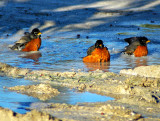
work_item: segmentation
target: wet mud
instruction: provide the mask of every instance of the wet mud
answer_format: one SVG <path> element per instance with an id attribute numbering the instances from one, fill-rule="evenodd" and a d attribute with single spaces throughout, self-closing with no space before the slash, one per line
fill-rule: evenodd
<path id="1" fill-rule="evenodd" d="M 23 86 L 25 85 L 12 87 L 6 88 L 12 91 L 15 91 L 19 93 L 25 94 L 29 96 L 35 97 L 43 101 L 47 100 L 59 94 L 60 92 L 56 89 L 51 87 L 51 85 L 47 84 L 39 84 L 35 85 L 31 85 Z"/>
<path id="2" fill-rule="evenodd" d="M 92 72 L 55 72 L 43 70 L 32 70 L 24 69 L 7 65 L 8 64 L 0 63 L 0 72 L 4 73 L 8 76 L 22 78 L 29 80 L 36 81 L 40 83 L 47 83 L 39 85 L 46 85 L 44 86 L 51 84 L 68 87 L 74 89 L 78 91 L 88 91 L 99 94 L 109 96 L 115 98 L 115 100 L 105 102 L 89 103 L 80 103 L 76 105 L 63 104 L 55 103 L 33 103 L 30 107 L 31 110 L 36 109 L 37 111 L 44 112 L 57 118 L 63 120 L 106 120 L 138 120 L 149 121 L 153 120 L 156 121 L 160 120 L 159 109 L 160 111 L 160 82 L 159 73 L 158 73 L 153 76 L 149 77 L 148 74 L 144 75 L 143 73 L 149 73 L 153 70 L 159 72 L 159 68 L 156 68 L 160 65 L 144 66 L 133 69 L 135 73 L 131 73 L 131 70 L 123 70 L 124 73 L 117 74 L 110 72 L 103 72 L 99 70 Z M 30 95 L 34 92 L 30 91 L 34 87 L 34 89 L 38 91 L 35 87 L 37 86 L 19 86 L 9 88 L 7 89 L 12 89 L 24 94 L 24 88 L 26 93 Z M 143 70 L 142 74 L 138 72 L 144 68 L 148 68 Z M 50 93 L 50 90 L 46 91 L 43 95 Z M 136 71 L 139 74 L 135 76 Z M 10 70 L 8 73 L 8 69 Z"/>
<path id="3" fill-rule="evenodd" d="M 3 109 L 5 108 L 0 107 L 0 113 L 1 121 L 21 121 L 19 120 L 24 121 L 60 121 L 60 120 L 54 117 L 52 117 L 52 116 L 45 113 L 39 112 L 35 110 L 32 110 L 32 111 L 25 114 L 19 114 L 12 111 L 8 109 Z"/>
<path id="4" fill-rule="evenodd" d="M 157 66 L 153 65 L 152 66 L 148 66 L 138 67 L 134 69 L 130 69 L 126 70 L 125 69 L 120 71 L 121 74 L 138 75 L 146 77 L 160 78 L 160 65 L 155 65 Z"/>

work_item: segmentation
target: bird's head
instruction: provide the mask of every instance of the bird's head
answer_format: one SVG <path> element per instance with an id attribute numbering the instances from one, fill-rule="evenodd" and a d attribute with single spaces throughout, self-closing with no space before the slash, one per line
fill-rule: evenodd
<path id="1" fill-rule="evenodd" d="M 97 40 L 95 44 L 95 48 L 103 48 L 104 47 L 103 42 L 102 40 Z"/>
<path id="2" fill-rule="evenodd" d="M 141 45 L 145 45 L 151 41 L 147 38 L 145 37 L 139 37 L 139 40 Z"/>
<path id="3" fill-rule="evenodd" d="M 42 34 L 38 28 L 34 28 L 31 33 L 36 36 L 40 36 Z"/>

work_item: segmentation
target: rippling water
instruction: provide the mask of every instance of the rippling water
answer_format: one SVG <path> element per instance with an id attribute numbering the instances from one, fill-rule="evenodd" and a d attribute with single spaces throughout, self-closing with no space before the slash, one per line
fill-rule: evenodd
<path id="1" fill-rule="evenodd" d="M 93 71 L 97 69 L 118 73 L 121 69 L 128 68 L 133 68 L 138 66 L 147 65 L 160 64 L 160 49 L 159 51 L 160 43 L 159 36 L 160 27 L 157 25 L 143 24 L 133 23 L 137 25 L 135 26 L 141 28 L 141 31 L 135 31 L 135 27 L 123 30 L 124 31 L 116 30 L 108 32 L 70 32 L 58 34 L 55 34 L 51 36 L 42 35 L 42 46 L 39 52 L 32 53 L 28 53 L 13 51 L 8 48 L 8 44 L 12 44 L 17 40 L 11 35 L 2 37 L 0 43 L 0 54 L 1 62 L 3 62 L 17 67 L 33 69 L 43 69 L 47 70 L 64 72 L 65 71 L 79 71 L 77 70 L 86 71 Z M 0 94 L 0 106 L 6 107 L 11 109 L 17 112 L 24 113 L 26 112 L 25 107 L 29 107 L 30 104 L 34 102 L 40 102 L 38 99 L 6 90 L 1 89 L 4 86 L 10 86 L 34 84 L 35 83 L 27 80 L 19 79 L 13 79 L 5 77 L 0 77 L 1 81 L 0 82 L 1 91 L 0 89 L 1 96 Z M 107 97 L 89 93 L 88 92 L 82 93 L 76 93 L 71 90 L 64 88 L 57 87 L 62 93 L 58 96 L 46 102 L 61 102 L 72 104 L 79 102 L 87 102 L 94 101 L 94 102 L 101 101 L 105 101 L 109 99 Z M 148 56 L 144 57 L 136 57 L 125 55 L 120 53 L 127 44 L 123 39 L 129 37 L 138 36 L 142 36 L 142 35 L 146 37 L 152 41 L 148 45 L 148 52 L 149 50 Z M 104 45 L 108 47 L 111 55 L 111 61 L 109 62 L 100 64 L 96 63 L 83 63 L 82 59 L 86 54 L 87 49 L 96 42 L 97 39 L 101 39 L 104 41 Z M 81 34 L 80 38 L 76 38 L 77 34 Z M 118 26 L 127 26 L 125 22 L 125 25 L 122 24 Z M 85 98 L 89 96 L 91 98 Z M 88 36 L 90 38 L 85 38 Z"/>
<path id="2" fill-rule="evenodd" d="M 9 37 L 5 37 L 1 39 L 0 46 L 0 53 L 1 61 L 11 65 L 24 68 L 37 69 L 41 69 L 64 72 L 65 71 L 81 70 L 82 71 L 93 71 L 99 69 L 105 71 L 109 71 L 117 73 L 122 69 L 127 68 L 133 68 L 138 66 L 147 65 L 160 64 L 160 54 L 159 45 L 160 47 L 159 33 L 160 29 L 158 25 L 153 25 L 145 24 L 141 25 L 136 25 L 141 27 L 141 31 L 132 31 L 134 30 L 120 32 L 119 30 L 112 32 L 97 32 L 89 33 L 91 32 L 85 33 L 81 32 L 77 33 L 73 32 L 63 33 L 47 37 L 48 36 L 42 35 L 42 46 L 38 53 L 27 53 L 8 50 L 8 44 L 13 44 L 14 40 Z M 145 57 L 136 57 L 125 55 L 120 53 L 127 44 L 124 40 L 124 38 L 136 36 L 141 36 L 141 35 L 145 36 L 152 41 L 148 44 L 148 48 L 149 54 Z M 109 63 L 98 64 L 96 63 L 82 63 L 82 59 L 86 54 L 87 49 L 96 42 L 97 39 L 101 39 L 104 41 L 104 45 L 108 47 L 111 55 L 111 59 Z M 81 36 L 78 40 L 76 37 L 77 34 L 80 34 Z M 86 36 L 90 37 L 87 40 Z"/>

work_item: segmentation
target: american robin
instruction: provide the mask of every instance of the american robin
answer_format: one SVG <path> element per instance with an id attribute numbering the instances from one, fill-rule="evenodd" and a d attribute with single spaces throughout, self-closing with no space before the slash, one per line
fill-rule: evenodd
<path id="1" fill-rule="evenodd" d="M 124 53 L 127 53 L 129 55 L 134 55 L 136 57 L 147 56 L 148 52 L 147 45 L 147 43 L 151 41 L 147 39 L 149 38 L 143 37 L 132 37 L 130 38 L 126 38 L 125 41 L 129 43 L 129 45 L 125 47 Z"/>
<path id="2" fill-rule="evenodd" d="M 34 28 L 31 33 L 27 32 L 24 33 L 24 36 L 21 37 L 20 40 L 16 41 L 15 44 L 10 48 L 13 50 L 26 51 L 24 52 L 34 51 L 38 51 L 41 45 L 41 33 L 39 29 L 38 28 Z"/>
<path id="3" fill-rule="evenodd" d="M 104 47 L 103 41 L 101 40 L 97 40 L 95 44 L 95 45 L 92 46 L 88 48 L 87 52 L 87 56 L 83 58 L 83 62 L 105 62 L 110 61 L 110 54 L 107 47 Z"/>

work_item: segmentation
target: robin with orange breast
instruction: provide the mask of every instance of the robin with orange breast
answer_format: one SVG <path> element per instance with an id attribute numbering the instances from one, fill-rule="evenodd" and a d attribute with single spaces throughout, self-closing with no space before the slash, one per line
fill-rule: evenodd
<path id="1" fill-rule="evenodd" d="M 16 42 L 15 43 L 12 47 L 9 47 L 13 50 L 17 50 L 27 52 L 34 51 L 38 51 L 41 45 L 41 33 L 39 29 L 38 28 L 34 28 L 31 33 L 27 32 L 25 32 L 25 35 L 20 38 L 21 39 Z"/>
<path id="2" fill-rule="evenodd" d="M 97 40 L 95 44 L 95 45 L 92 46 L 88 48 L 87 52 L 87 56 L 83 58 L 83 62 L 105 62 L 110 61 L 110 54 L 107 47 L 104 47 L 103 41 L 101 40 Z"/>
<path id="3" fill-rule="evenodd" d="M 132 37 L 130 38 L 126 38 L 125 41 L 129 43 L 129 45 L 125 47 L 124 53 L 128 54 L 129 55 L 134 55 L 136 57 L 147 56 L 148 52 L 147 45 L 147 43 L 151 41 L 147 39 L 149 38 L 143 37 Z"/>

